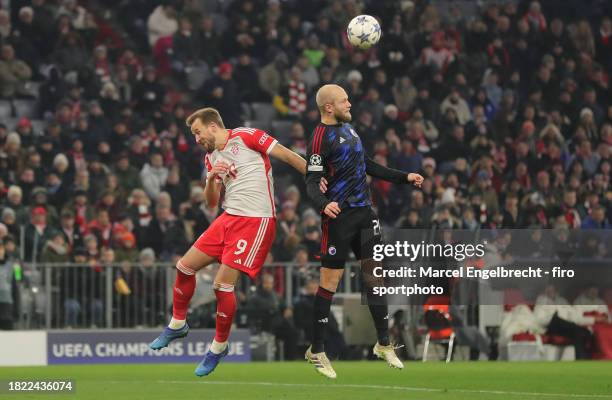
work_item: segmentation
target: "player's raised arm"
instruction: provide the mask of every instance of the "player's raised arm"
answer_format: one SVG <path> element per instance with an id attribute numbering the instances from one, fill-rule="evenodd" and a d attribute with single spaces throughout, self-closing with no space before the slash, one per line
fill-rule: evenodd
<path id="1" fill-rule="evenodd" d="M 289 149 L 279 143 L 277 143 L 272 149 L 269 154 L 273 157 L 290 165 L 295 169 L 303 175 L 307 174 L 306 173 L 306 160 L 296 153 Z"/>
<path id="2" fill-rule="evenodd" d="M 306 161 L 299 155 L 282 145 L 273 137 L 261 130 L 256 129 L 252 129 L 252 132 L 248 135 L 244 137 L 246 143 L 250 148 L 263 154 L 266 154 L 282 161 L 290 165 L 302 174 L 306 174 Z"/>
<path id="3" fill-rule="evenodd" d="M 391 182 L 400 184 L 413 183 L 415 186 L 420 187 L 424 178 L 420 174 L 412 173 L 405 173 L 405 172 L 386 167 L 377 163 L 368 157 L 366 157 L 366 173 L 371 176 Z"/>

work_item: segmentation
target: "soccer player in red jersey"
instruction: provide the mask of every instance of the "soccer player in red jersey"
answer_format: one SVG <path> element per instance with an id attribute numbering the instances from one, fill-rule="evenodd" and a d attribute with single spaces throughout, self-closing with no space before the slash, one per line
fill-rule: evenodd
<path id="1" fill-rule="evenodd" d="M 218 261 L 221 265 L 216 275 L 213 286 L 217 301 L 216 334 L 209 350 L 195 371 L 197 376 L 209 375 L 228 352 L 228 339 L 236 306 L 234 287 L 241 271 L 252 278 L 257 277 L 275 237 L 276 217 L 270 156 L 287 163 L 304 175 L 306 171 L 306 162 L 302 157 L 278 143 L 276 139 L 261 130 L 249 128 L 226 129 L 218 111 L 212 108 L 203 108 L 190 115 L 186 121 L 199 145 L 206 151 L 205 162 L 207 170 L 205 193 L 207 203 L 212 206 L 218 204 L 222 186 L 225 190 L 223 205 L 224 211 L 196 241 L 176 265 L 177 273 L 173 295 L 173 315 L 169 325 L 149 346 L 153 349 L 163 349 L 173 340 L 187 336 L 189 328 L 186 321 L 188 306 L 196 285 L 195 274 L 198 270 Z"/>

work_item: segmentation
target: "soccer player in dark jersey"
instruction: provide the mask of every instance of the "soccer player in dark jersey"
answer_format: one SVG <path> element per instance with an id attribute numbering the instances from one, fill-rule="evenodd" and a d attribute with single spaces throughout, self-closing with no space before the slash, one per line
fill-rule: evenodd
<path id="1" fill-rule="evenodd" d="M 348 254 L 351 249 L 359 260 L 370 260 L 372 256 L 372 246 L 381 241 L 379 220 L 371 207 L 372 203 L 366 175 L 396 183 L 411 183 L 419 187 L 424 178 L 419 174 L 403 172 L 385 167 L 376 163 L 366 156 L 363 145 L 357 133 L 351 125 L 350 103 L 344 89 L 337 85 L 324 85 L 317 91 L 316 100 L 321 116 L 321 122 L 315 129 L 308 146 L 306 183 L 309 197 L 323 214 L 322 227 L 320 282 L 315 301 L 313 321 L 314 327 L 313 343 L 306 352 L 305 358 L 316 366 L 316 371 L 332 379 L 337 377 L 325 353 L 324 346 L 325 336 L 332 299 L 343 273 Z M 374 347 L 374 354 L 387 361 L 390 366 L 402 369 L 403 365 L 395 353 L 393 346 L 389 341 L 387 305 L 368 304 L 377 331 L 378 341 Z M 323 177 L 328 184 L 320 185 Z M 362 239 L 362 229 L 367 235 Z"/>

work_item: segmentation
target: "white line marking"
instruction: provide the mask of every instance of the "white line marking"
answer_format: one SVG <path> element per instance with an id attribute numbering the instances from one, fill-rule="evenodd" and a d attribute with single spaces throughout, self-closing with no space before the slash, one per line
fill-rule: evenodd
<path id="1" fill-rule="evenodd" d="M 254 258 L 255 253 L 256 254 L 265 234 L 268 218 L 261 218 L 260 225 L 256 237 L 255 241 L 254 241 L 245 261 L 245 266 L 250 268 L 250 264 Z"/>
<path id="2" fill-rule="evenodd" d="M 109 381 L 109 383 L 142 383 L 179 384 L 231 385 L 269 386 L 307 388 L 317 387 L 330 389 L 335 388 L 367 389 L 405 391 L 410 392 L 460 393 L 473 394 L 508 395 L 519 396 L 539 396 L 563 398 L 591 398 L 612 399 L 612 395 L 598 394 L 549 393 L 541 392 L 529 392 L 490 390 L 464 389 L 442 388 L 425 388 L 401 386 L 377 385 L 347 384 L 341 384 L 329 383 L 331 384 L 302 383 L 253 382 L 243 381 L 192 381 L 164 380 L 148 381 Z"/>

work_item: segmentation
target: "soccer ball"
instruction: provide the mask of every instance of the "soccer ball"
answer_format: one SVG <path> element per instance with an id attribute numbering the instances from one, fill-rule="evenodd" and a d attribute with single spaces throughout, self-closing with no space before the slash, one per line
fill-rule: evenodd
<path id="1" fill-rule="evenodd" d="M 377 43 L 381 36 L 381 29 L 380 25 L 376 19 L 369 15 L 359 15 L 351 20 L 347 28 L 347 35 L 349 40 L 352 45 L 363 50 L 369 48 Z"/>

